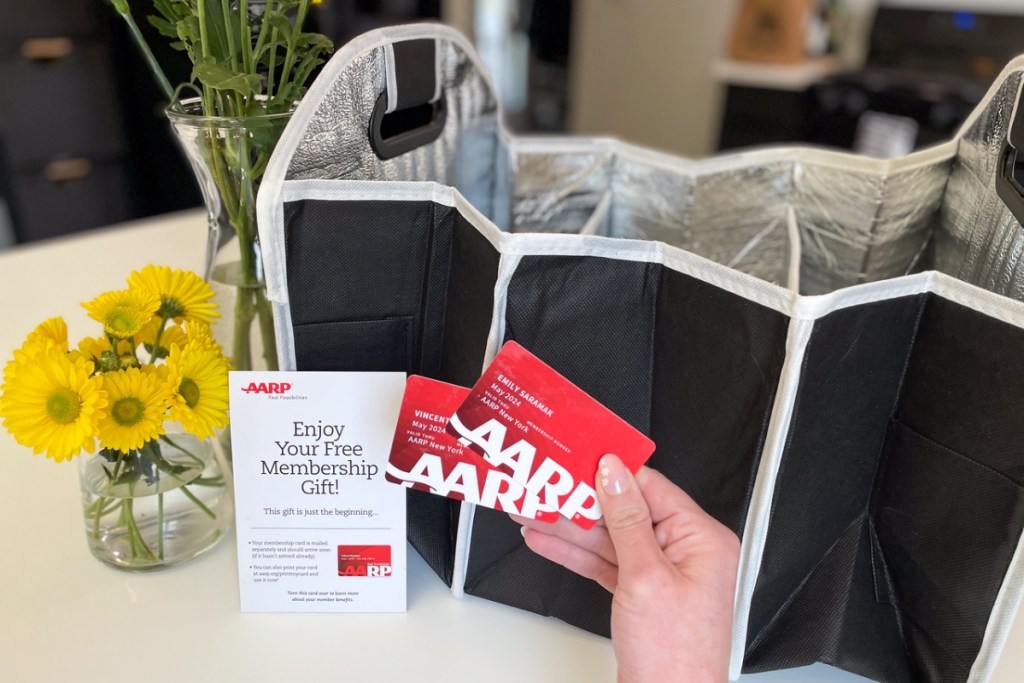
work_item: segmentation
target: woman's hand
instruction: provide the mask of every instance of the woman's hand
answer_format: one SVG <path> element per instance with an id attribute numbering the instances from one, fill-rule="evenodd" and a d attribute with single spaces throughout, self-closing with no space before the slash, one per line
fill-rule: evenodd
<path id="1" fill-rule="evenodd" d="M 661 474 L 643 466 L 634 478 L 616 455 L 606 455 L 601 462 L 595 484 L 604 522 L 586 531 L 564 518 L 550 525 L 518 516 L 527 546 L 538 554 L 600 584 L 613 594 L 611 625 L 612 641 L 619 669 L 619 680 L 625 683 L 710 682 L 719 683 L 727 680 L 739 542 L 733 533 L 707 514 L 684 492 Z"/>

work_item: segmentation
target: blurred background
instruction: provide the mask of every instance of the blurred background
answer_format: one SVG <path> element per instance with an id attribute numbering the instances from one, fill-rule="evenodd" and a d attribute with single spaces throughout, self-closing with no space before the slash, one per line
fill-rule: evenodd
<path id="1" fill-rule="evenodd" d="M 880 157 L 898 156 L 951 137 L 1010 58 L 1024 52 L 1024 0 L 323 0 L 314 7 L 312 26 L 340 45 L 367 29 L 428 19 L 452 24 L 472 38 L 500 88 L 508 127 L 519 133 L 609 135 L 692 158 L 765 144 L 802 143 L 845 149 Z M 162 113 L 166 105 L 123 27 L 105 0 L 0 0 L 6 20 L 0 24 L 0 68 L 5 86 L 0 93 L 0 249 L 120 222 L 200 206 L 200 195 Z M 190 71 L 186 59 L 149 36 L 171 81 L 185 81 Z M 144 29 L 147 0 L 131 3 Z"/>

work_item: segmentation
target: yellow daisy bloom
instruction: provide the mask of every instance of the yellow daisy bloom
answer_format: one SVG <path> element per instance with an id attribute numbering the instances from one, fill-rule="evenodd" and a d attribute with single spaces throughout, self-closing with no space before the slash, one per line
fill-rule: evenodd
<path id="1" fill-rule="evenodd" d="M 66 322 L 60 317 L 55 317 L 45 321 L 35 328 L 28 336 L 23 347 L 33 344 L 44 343 L 51 343 L 62 351 L 67 353 L 68 347 L 68 332 Z"/>
<path id="2" fill-rule="evenodd" d="M 183 320 L 196 320 L 208 323 L 219 316 L 216 304 L 209 300 L 215 295 L 212 288 L 194 273 L 165 266 L 149 265 L 139 271 L 133 271 L 128 278 L 128 284 L 131 289 L 150 293 L 160 298 L 161 303 L 157 314 L 163 318 L 172 318 L 179 323 Z"/>
<path id="3" fill-rule="evenodd" d="M 160 306 L 160 298 L 148 292 L 129 289 L 104 293 L 90 302 L 82 304 L 92 318 L 102 323 L 107 334 L 122 339 L 127 339 L 136 335 Z"/>
<path id="4" fill-rule="evenodd" d="M 228 368 L 226 360 L 214 349 L 203 347 L 200 342 L 193 341 L 184 347 L 172 347 L 167 366 L 169 370 L 169 382 L 174 392 L 170 414 L 171 418 L 180 422 L 184 428 L 201 440 L 213 435 L 215 429 L 228 425 Z"/>
<path id="5" fill-rule="evenodd" d="M 85 359 L 71 360 L 57 347 L 51 347 L 37 354 L 30 363 L 21 366 L 14 377 L 5 377 L 4 391 L 0 396 L 0 414 L 4 426 L 21 445 L 32 448 L 34 453 L 46 452 L 47 457 L 59 462 L 72 458 L 84 448 L 88 452 L 94 452 L 99 416 L 107 401 L 100 377 L 92 376 L 93 364 Z"/>
<path id="6" fill-rule="evenodd" d="M 108 337 L 86 337 L 79 341 L 78 346 L 78 351 L 88 358 L 94 359 L 98 360 L 102 358 L 104 353 L 116 353 Z M 116 352 L 117 356 L 127 355 L 131 355 L 133 351 L 132 342 L 127 339 L 119 339 Z"/>
<path id="7" fill-rule="evenodd" d="M 214 350 L 219 354 L 223 355 L 222 347 L 216 342 L 213 336 L 211 327 L 203 322 L 193 321 L 186 321 L 184 325 L 184 331 L 188 341 L 197 343 L 201 348 Z"/>
<path id="8" fill-rule="evenodd" d="M 169 355 L 170 347 L 174 345 L 185 346 L 189 340 L 180 326 L 174 324 L 165 326 L 160 336 L 159 343 L 160 351 L 155 358 L 163 358 Z M 139 339 L 148 352 L 152 353 L 154 343 L 163 321 L 161 318 L 154 318 L 151 322 L 144 326 L 139 334 Z"/>
<path id="9" fill-rule="evenodd" d="M 145 374 L 150 374 L 156 377 L 158 383 L 163 386 L 167 394 L 169 403 L 173 393 L 172 388 L 169 383 L 169 368 L 165 365 L 142 364 L 139 369 Z"/>
<path id="10" fill-rule="evenodd" d="M 165 384 L 160 382 L 156 373 L 142 371 L 139 367 L 103 374 L 103 386 L 107 394 L 108 405 L 102 412 L 99 423 L 100 442 L 103 447 L 127 453 L 164 434 L 163 420 L 167 411 L 169 399 Z"/>
<path id="11" fill-rule="evenodd" d="M 65 321 L 59 317 L 46 320 L 38 326 L 28 335 L 20 348 L 14 351 L 13 358 L 5 365 L 4 372 L 5 377 L 13 378 L 18 368 L 31 362 L 34 357 L 50 348 L 55 348 L 65 354 L 68 350 L 67 327 Z"/>
<path id="12" fill-rule="evenodd" d="M 138 366 L 139 362 L 134 351 L 133 342 L 129 339 L 118 339 L 116 352 L 108 337 L 89 337 L 81 340 L 78 345 L 78 350 L 70 352 L 73 357 L 81 356 L 93 361 L 99 372 L 110 372 L 129 367 Z"/>

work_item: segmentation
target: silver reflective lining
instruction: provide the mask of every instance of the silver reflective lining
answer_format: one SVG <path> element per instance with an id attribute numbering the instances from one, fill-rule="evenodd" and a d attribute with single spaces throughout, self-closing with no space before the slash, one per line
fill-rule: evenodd
<path id="1" fill-rule="evenodd" d="M 368 145 L 367 132 L 375 100 L 386 85 L 384 47 L 367 50 L 348 64 L 310 120 L 292 159 L 287 178 L 428 181 L 454 186 L 488 218 L 505 231 L 579 233 L 665 242 L 781 286 L 792 284 L 790 256 L 799 255 L 799 292 L 817 294 L 933 268 L 1006 296 L 1024 300 L 1023 230 L 997 197 L 992 182 L 1018 89 L 1021 71 L 1010 70 L 955 142 L 890 163 L 842 153 L 793 147 L 727 155 L 697 163 L 606 140 L 511 138 L 500 131 L 496 98 L 475 60 L 457 44 L 440 39 L 444 85 L 449 111 L 445 130 L 437 141 L 392 160 L 380 161 Z M 786 217 L 793 212 L 795 231 Z"/>

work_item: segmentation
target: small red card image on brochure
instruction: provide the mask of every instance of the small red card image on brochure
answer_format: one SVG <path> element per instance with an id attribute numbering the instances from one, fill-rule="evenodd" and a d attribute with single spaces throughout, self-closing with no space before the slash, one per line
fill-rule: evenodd
<path id="1" fill-rule="evenodd" d="M 555 501 L 559 512 L 585 529 L 591 528 L 602 516 L 593 486 L 600 458 L 606 453 L 615 453 L 633 473 L 644 463 L 656 448 L 652 441 L 517 343 L 507 342 L 470 392 L 449 423 L 448 432 L 482 455 L 487 463 L 507 473 L 545 503 Z"/>
<path id="2" fill-rule="evenodd" d="M 381 577 L 387 577 L 392 575 L 391 555 L 391 545 L 337 545 L 338 576 Z"/>
<path id="3" fill-rule="evenodd" d="M 554 521 L 559 514 L 553 509 L 543 512 L 538 497 L 526 493 L 524 486 L 514 481 L 505 473 L 490 466 L 478 455 L 447 433 L 446 426 L 451 416 L 469 393 L 469 389 L 414 375 L 409 377 L 400 410 L 398 422 L 385 475 L 387 481 L 431 493 L 545 521 Z"/>

